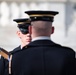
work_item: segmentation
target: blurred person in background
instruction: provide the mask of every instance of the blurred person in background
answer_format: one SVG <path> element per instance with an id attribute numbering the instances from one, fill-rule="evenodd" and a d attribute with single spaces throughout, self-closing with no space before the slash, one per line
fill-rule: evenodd
<path id="1" fill-rule="evenodd" d="M 28 30 L 30 24 L 31 24 L 29 19 L 28 18 L 25 18 L 21 19 L 14 19 L 14 21 L 18 23 L 17 27 L 18 27 L 17 33 L 16 31 L 18 37 L 20 38 L 21 44 L 22 45 L 20 45 L 14 49 L 12 49 L 14 50 L 10 52 L 12 55 L 17 52 L 21 50 L 22 50 L 23 47 L 28 47 L 25 45 L 28 45 L 31 41 L 31 37 Z M 9 61 L 5 59 L 2 57 L 1 56 L 0 63 L 0 75 L 7 75 L 9 74 L 9 70 L 8 64 L 9 65 L 8 62 L 9 64 Z M 4 73 L 7 72 L 8 72 L 7 74 Z M 11 67 L 11 64 L 10 65 Z"/>
<path id="2" fill-rule="evenodd" d="M 17 32 L 16 32 L 18 37 L 20 38 L 21 44 L 21 45 L 14 49 L 14 51 L 18 50 L 19 48 L 19 50 L 28 45 L 31 41 L 31 35 L 30 35 L 28 30 L 29 28 L 30 23 L 31 24 L 30 20 L 27 18 L 23 19 L 14 19 L 14 21 L 18 23 L 18 27 L 17 25 L 18 29 Z"/>

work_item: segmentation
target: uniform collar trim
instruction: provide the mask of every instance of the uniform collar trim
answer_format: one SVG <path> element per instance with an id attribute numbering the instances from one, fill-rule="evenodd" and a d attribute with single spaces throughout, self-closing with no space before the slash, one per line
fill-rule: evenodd
<path id="1" fill-rule="evenodd" d="M 51 40 L 50 37 L 45 36 L 41 36 L 39 37 L 35 37 L 37 38 L 32 39 L 32 41 L 41 40 Z"/>

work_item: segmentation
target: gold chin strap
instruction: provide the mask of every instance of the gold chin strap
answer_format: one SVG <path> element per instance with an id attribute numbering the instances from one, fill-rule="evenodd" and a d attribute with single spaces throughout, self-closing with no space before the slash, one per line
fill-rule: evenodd
<path id="1" fill-rule="evenodd" d="M 9 74 L 11 74 L 11 65 L 12 59 L 12 55 L 10 55 L 9 62 Z"/>
<path id="2" fill-rule="evenodd" d="M 18 24 L 24 24 L 25 23 L 26 24 L 31 22 L 29 21 L 25 22 L 18 22 Z"/>
<path id="3" fill-rule="evenodd" d="M 36 17 L 43 16 L 54 17 L 54 15 L 48 14 L 33 14 L 35 15 L 30 15 L 30 17 Z"/>

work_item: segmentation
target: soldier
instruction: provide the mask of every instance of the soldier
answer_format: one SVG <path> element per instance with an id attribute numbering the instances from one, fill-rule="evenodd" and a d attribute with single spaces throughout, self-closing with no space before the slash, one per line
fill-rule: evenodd
<path id="1" fill-rule="evenodd" d="M 70 49 L 72 48 L 62 46 L 58 44 L 53 42 L 50 37 L 53 33 L 54 31 L 54 26 L 53 28 L 52 24 L 54 20 L 54 16 L 59 13 L 55 11 L 41 11 L 37 10 L 39 11 L 28 11 L 24 12 L 27 13 L 30 17 L 31 21 L 31 25 L 30 27 L 32 39 L 31 43 L 27 45 L 27 48 L 25 47 L 20 51 L 13 54 L 12 63 L 12 75 L 75 75 L 75 54 L 74 50 Z"/>
<path id="2" fill-rule="evenodd" d="M 29 26 L 31 23 L 30 23 L 30 20 L 28 18 L 23 18 L 23 19 L 14 19 L 14 21 L 18 23 L 17 27 L 18 27 L 17 34 L 20 39 L 21 42 L 21 45 L 15 48 L 15 49 L 13 49 L 13 51 L 10 52 L 10 54 L 12 54 L 13 55 L 15 53 L 21 50 L 21 51 L 23 47 L 30 43 L 31 42 L 31 37 L 28 30 Z M 9 73 L 11 74 L 11 62 L 8 61 L 9 61 L 3 58 L 2 56 L 0 61 L 0 75 L 8 75 Z M 8 62 L 10 63 L 8 64 Z M 11 59 L 11 60 L 13 60 Z M 9 64 L 10 64 L 10 65 Z M 9 66 L 9 67 L 8 67 Z M 6 73 L 7 72 L 7 73 Z"/>
<path id="3" fill-rule="evenodd" d="M 19 38 L 20 38 L 21 44 L 21 45 L 16 48 L 15 48 L 13 52 L 17 50 L 17 51 L 20 50 L 25 46 L 31 42 L 31 37 L 28 30 L 29 28 L 30 23 L 31 24 L 29 19 L 27 18 L 23 18 L 25 19 L 14 19 L 13 21 L 17 22 L 18 23 L 18 27 L 17 25 L 18 29 L 17 32 L 16 32 Z"/>

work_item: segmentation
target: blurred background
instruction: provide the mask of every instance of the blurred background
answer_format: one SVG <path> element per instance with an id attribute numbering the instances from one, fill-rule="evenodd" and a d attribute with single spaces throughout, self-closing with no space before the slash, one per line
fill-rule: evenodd
<path id="1" fill-rule="evenodd" d="M 70 47 L 76 51 L 76 0 L 0 0 L 0 47 L 2 47 L 8 51 L 11 51 L 12 50 L 19 45 L 20 45 L 20 40 L 17 36 L 16 34 L 17 26 L 17 25 L 14 21 L 13 23 L 13 19 L 20 18 L 24 18 L 29 16 L 25 14 L 24 11 L 31 10 L 47 10 L 58 11 L 59 13 L 59 15 L 55 16 L 53 24 L 54 28 L 55 26 L 55 30 L 54 34 L 53 34 L 51 39 L 55 42 L 61 44 L 61 45 Z"/>

